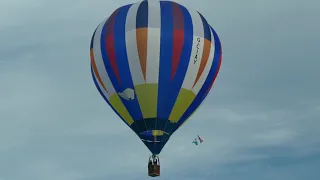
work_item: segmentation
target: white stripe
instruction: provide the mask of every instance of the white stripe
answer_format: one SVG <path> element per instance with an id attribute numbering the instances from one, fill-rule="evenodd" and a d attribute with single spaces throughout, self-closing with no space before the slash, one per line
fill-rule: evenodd
<path id="1" fill-rule="evenodd" d="M 148 1 L 149 14 L 148 19 L 148 23 L 150 26 L 148 29 L 148 44 L 147 48 L 146 77 L 146 83 L 158 83 L 159 72 L 160 56 L 160 51 L 161 21 L 161 14 L 160 3 L 156 1 Z"/>
<path id="2" fill-rule="evenodd" d="M 93 70 L 94 79 L 95 77 L 98 86 L 102 92 L 104 96 L 105 96 L 108 101 L 110 97 L 109 94 L 108 94 L 100 83 L 96 76 L 96 75 Z"/>
<path id="3" fill-rule="evenodd" d="M 93 44 L 93 51 L 95 60 L 99 75 L 100 75 L 102 82 L 106 88 L 107 92 L 108 92 L 109 96 L 111 96 L 116 92 L 112 84 L 105 68 L 105 67 L 101 52 L 101 48 L 105 48 L 103 47 L 101 47 L 101 42 L 100 44 L 101 39 L 102 29 L 106 21 L 106 20 L 99 25 L 95 34 Z"/>
<path id="4" fill-rule="evenodd" d="M 126 32 L 128 32 L 136 29 L 136 18 L 138 9 L 141 3 L 142 2 L 138 2 L 133 4 L 132 5 L 129 9 L 127 15 L 126 20 L 125 24 L 126 22 Z"/>
<path id="5" fill-rule="evenodd" d="M 209 58 L 205 67 L 198 81 L 192 90 L 195 94 L 199 94 L 198 93 L 202 87 L 210 71 L 211 67 L 212 66 L 215 52 L 214 40 L 215 40 L 212 32 L 210 28 L 211 38 L 211 44 L 210 53 L 208 58 Z"/>
<path id="6" fill-rule="evenodd" d="M 126 45 L 128 60 L 129 65 L 132 78 L 133 82 L 134 85 L 143 84 L 145 83 L 140 63 L 137 46 L 136 33 L 136 21 L 137 11 L 139 6 L 141 2 L 132 5 L 129 10 L 127 15 L 126 24 Z"/>
<path id="7" fill-rule="evenodd" d="M 148 1 L 148 27 L 155 28 L 160 28 L 161 24 L 161 13 L 160 2 L 158 1 Z"/>
<path id="8" fill-rule="evenodd" d="M 193 31 L 194 36 L 198 36 L 203 37 L 204 35 L 203 23 L 201 17 L 197 11 L 192 10 L 188 10 L 190 14 L 192 20 L 193 28 L 194 28 Z"/>
<path id="9" fill-rule="evenodd" d="M 199 68 L 202 56 L 204 43 L 204 39 L 202 38 L 204 33 L 202 21 L 200 16 L 197 12 L 191 11 L 190 12 L 193 24 L 194 32 L 198 34 L 198 36 L 193 35 L 193 41 L 192 50 L 191 54 L 187 71 L 184 80 L 182 87 L 186 89 L 191 90 L 196 78 L 197 73 Z"/>

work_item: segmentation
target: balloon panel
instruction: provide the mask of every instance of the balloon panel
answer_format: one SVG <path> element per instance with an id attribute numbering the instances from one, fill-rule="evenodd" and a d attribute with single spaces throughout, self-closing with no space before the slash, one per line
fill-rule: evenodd
<path id="1" fill-rule="evenodd" d="M 100 24 L 95 31 L 92 37 L 90 50 L 92 75 L 97 88 L 102 96 L 123 121 L 137 134 L 153 154 L 159 154 L 171 135 L 195 112 L 210 90 L 219 70 L 222 58 L 220 41 L 216 33 L 203 16 L 196 11 L 189 10 L 177 3 L 169 1 L 143 1 L 134 4 L 130 4 L 119 8 L 113 12 L 111 16 Z"/>

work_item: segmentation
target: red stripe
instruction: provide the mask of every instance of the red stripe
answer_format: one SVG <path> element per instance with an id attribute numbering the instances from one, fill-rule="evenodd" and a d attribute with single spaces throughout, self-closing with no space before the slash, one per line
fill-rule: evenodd
<path id="1" fill-rule="evenodd" d="M 173 2 L 172 5 L 172 9 L 173 23 L 174 29 L 184 29 L 184 16 L 182 10 L 178 4 Z"/>
<path id="2" fill-rule="evenodd" d="M 183 13 L 181 9 L 178 4 L 174 3 L 172 3 L 172 7 L 173 23 L 174 27 L 173 32 L 173 44 L 172 51 L 173 49 L 172 56 L 172 65 L 171 76 L 171 80 L 173 80 L 179 64 L 181 53 L 182 55 L 182 50 L 184 42 L 184 18 Z"/>
<path id="3" fill-rule="evenodd" d="M 118 12 L 118 10 L 117 10 L 115 11 L 114 11 L 108 19 L 106 25 L 106 36 L 108 36 L 114 33 L 114 30 L 115 18 Z"/>
<path id="4" fill-rule="evenodd" d="M 120 84 L 121 82 L 117 64 L 116 55 L 114 44 L 114 30 L 115 18 L 118 11 L 117 9 L 110 17 L 106 25 L 106 34 L 105 43 L 107 55 L 112 69 L 115 75 L 119 82 Z"/>
<path id="5" fill-rule="evenodd" d="M 173 46 L 172 61 L 172 65 L 171 80 L 172 80 L 177 70 L 180 59 L 180 58 L 182 51 L 184 40 L 184 30 L 174 30 L 173 39 Z"/>
<path id="6" fill-rule="evenodd" d="M 106 39 L 106 49 L 109 61 L 112 69 L 119 82 L 120 82 L 120 77 L 117 64 L 116 57 L 115 49 L 114 44 L 114 37 L 112 33 L 111 35 L 107 36 Z"/>

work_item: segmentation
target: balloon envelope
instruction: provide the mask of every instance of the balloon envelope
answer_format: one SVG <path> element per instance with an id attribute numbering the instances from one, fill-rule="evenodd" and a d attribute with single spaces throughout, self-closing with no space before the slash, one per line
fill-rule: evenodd
<path id="1" fill-rule="evenodd" d="M 199 12 L 190 10 L 180 4 L 169 1 L 143 1 L 123 6 L 114 11 L 108 19 L 99 24 L 92 37 L 90 49 L 92 75 L 96 86 L 103 98 L 118 115 L 140 138 L 153 154 L 159 154 L 170 137 L 196 110 L 208 94 L 218 73 L 222 59 L 221 43 L 216 33 L 206 20 Z"/>

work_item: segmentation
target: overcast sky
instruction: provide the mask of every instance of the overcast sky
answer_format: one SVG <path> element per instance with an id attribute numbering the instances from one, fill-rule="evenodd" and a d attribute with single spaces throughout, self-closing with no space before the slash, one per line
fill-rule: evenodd
<path id="1" fill-rule="evenodd" d="M 319 180 L 320 152 L 320 70 L 320 22 L 320 0 L 310 0 L 180 0 L 177 1 L 202 13 L 218 34 L 222 42 L 223 56 L 222 66 L 214 87 L 202 106 L 186 124 L 173 135 L 161 153 L 161 180 L 210 180 L 214 179 L 235 180 Z M 150 152 L 131 130 L 120 120 L 104 101 L 96 89 L 91 77 L 89 59 L 89 46 L 91 35 L 98 24 L 118 7 L 136 1 L 132 0 L 54 0 L 0 0 L 0 180 L 133 180 L 152 179 L 147 176 L 147 162 Z M 199 132 L 205 142 L 198 147 L 190 143 Z"/>

